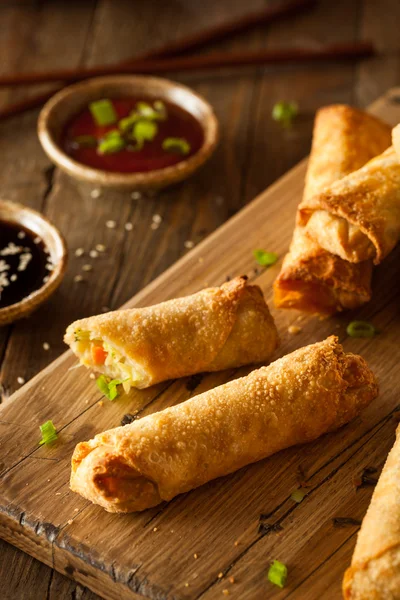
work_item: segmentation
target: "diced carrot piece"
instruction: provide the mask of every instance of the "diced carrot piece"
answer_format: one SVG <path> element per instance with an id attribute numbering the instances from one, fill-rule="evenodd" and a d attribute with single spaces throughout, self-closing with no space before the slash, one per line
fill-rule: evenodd
<path id="1" fill-rule="evenodd" d="M 96 345 L 97 344 L 92 344 L 91 349 L 92 358 L 95 365 L 103 365 L 107 356 L 107 354 L 102 346 Z"/>

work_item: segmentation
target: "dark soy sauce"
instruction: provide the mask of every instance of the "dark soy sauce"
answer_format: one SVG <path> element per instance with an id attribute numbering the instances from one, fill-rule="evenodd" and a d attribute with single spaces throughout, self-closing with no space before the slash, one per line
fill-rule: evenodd
<path id="1" fill-rule="evenodd" d="M 48 251 L 43 241 L 37 234 L 17 223 L 6 221 L 0 219 L 0 308 L 7 307 L 22 300 L 41 287 L 49 277 L 53 268 Z"/>

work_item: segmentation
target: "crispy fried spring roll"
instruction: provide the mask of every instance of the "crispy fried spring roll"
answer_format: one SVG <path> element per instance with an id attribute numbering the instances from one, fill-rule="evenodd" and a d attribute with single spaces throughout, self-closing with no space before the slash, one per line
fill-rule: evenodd
<path id="1" fill-rule="evenodd" d="M 343 595 L 346 600 L 400 600 L 400 425 L 397 430 L 397 439 L 389 455 L 373 494 L 371 502 L 361 527 L 358 537 L 350 568 L 346 571 L 343 582 Z"/>
<path id="2" fill-rule="evenodd" d="M 71 489 L 111 512 L 127 512 L 143 510 L 240 468 L 290 446 L 310 441 L 329 431 L 335 430 L 355 417 L 377 394 L 378 388 L 373 374 L 360 356 L 345 353 L 334 335 L 324 341 L 300 349 L 246 376 L 208 391 L 178 405 L 140 419 L 129 425 L 101 433 L 91 440 L 77 445 L 72 460 Z"/>
<path id="3" fill-rule="evenodd" d="M 393 146 L 395 150 L 399 161 L 400 161 L 400 124 L 393 129 L 392 134 L 392 140 Z"/>
<path id="4" fill-rule="evenodd" d="M 190 296 L 174 299 L 149 307 L 116 311 L 83 319 L 71 324 L 68 328 L 64 339 L 85 366 L 90 367 L 113 379 L 122 380 L 126 392 L 132 387 L 144 388 L 165 380 L 181 377 L 200 372 L 226 369 L 248 364 L 266 362 L 271 356 L 278 344 L 277 331 L 260 288 L 247 285 L 246 277 L 239 277 L 219 287 L 208 288 Z"/>
<path id="5" fill-rule="evenodd" d="M 400 238 L 400 162 L 392 145 L 386 151 L 369 161 L 365 166 L 327 187 L 320 193 L 302 202 L 299 212 L 300 224 L 306 227 L 307 234 L 321 246 L 328 251 L 339 256 L 345 260 L 356 263 L 370 259 L 377 265 L 390 253 Z"/>
<path id="6" fill-rule="evenodd" d="M 341 310 L 355 308 L 369 301 L 371 293 L 372 262 L 368 261 L 358 264 L 352 264 L 325 250 L 315 241 L 309 237 L 301 224 L 297 222 L 289 252 L 285 257 L 281 272 L 274 285 L 274 303 L 279 308 L 294 308 L 302 311 L 324 315 L 329 315 Z M 312 149 L 307 170 L 303 202 L 307 201 L 326 187 L 364 165 L 370 159 L 381 152 L 390 145 L 390 127 L 384 123 L 364 112 L 345 105 L 332 105 L 319 110 L 315 120 Z"/>

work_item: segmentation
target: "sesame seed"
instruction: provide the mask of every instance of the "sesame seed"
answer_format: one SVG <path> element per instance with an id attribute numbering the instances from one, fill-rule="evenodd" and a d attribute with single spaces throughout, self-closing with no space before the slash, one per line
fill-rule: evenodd
<path id="1" fill-rule="evenodd" d="M 41 243 L 41 238 L 38 236 L 34 238 L 33 242 L 36 244 L 37 244 Z"/>
<path id="2" fill-rule="evenodd" d="M 101 190 L 99 189 L 94 189 L 90 191 L 90 196 L 95 199 L 100 197 L 101 195 Z"/>
<path id="3" fill-rule="evenodd" d="M 16 274 L 12 274 L 10 277 L 10 281 L 14 282 L 15 281 L 17 280 L 17 276 Z"/>
<path id="4" fill-rule="evenodd" d="M 25 383 L 25 379 L 22 377 L 20 375 L 17 379 L 17 383 L 21 385 L 23 385 Z"/>
<path id="5" fill-rule="evenodd" d="M 132 231 L 133 228 L 133 224 L 131 222 L 127 222 L 124 227 L 126 231 Z"/>
<path id="6" fill-rule="evenodd" d="M 84 253 L 85 252 L 83 248 L 80 247 L 75 250 L 75 256 L 77 257 L 81 257 Z"/>
<path id="7" fill-rule="evenodd" d="M 46 352 L 47 351 L 50 349 L 50 344 L 48 342 L 44 342 L 43 344 L 43 348 Z"/>
<path id="8" fill-rule="evenodd" d="M 96 250 L 92 250 L 89 252 L 89 256 L 92 258 L 97 258 L 98 256 L 98 251 Z"/>
<path id="9" fill-rule="evenodd" d="M 106 248 L 107 247 L 103 244 L 97 244 L 96 247 L 95 247 L 98 252 L 105 252 Z"/>
<path id="10" fill-rule="evenodd" d="M 162 222 L 162 218 L 161 215 L 157 214 L 154 214 L 152 217 L 153 222 L 157 223 L 161 223 Z"/>
<path id="11" fill-rule="evenodd" d="M 79 275 L 74 276 L 74 282 L 80 282 L 84 281 L 84 280 L 83 276 L 78 274 Z"/>
<path id="12" fill-rule="evenodd" d="M 142 196 L 141 192 L 137 191 L 135 191 L 131 193 L 131 198 L 134 200 L 138 200 L 142 198 Z"/>
<path id="13" fill-rule="evenodd" d="M 292 325 L 288 327 L 288 332 L 291 334 L 295 335 L 301 332 L 302 330 L 302 328 L 298 326 L 294 325 Z"/>
<path id="14" fill-rule="evenodd" d="M 61 495 L 61 492 L 56 492 L 55 495 Z"/>
<path id="15" fill-rule="evenodd" d="M 21 231 L 20 231 L 17 236 L 19 240 L 20 239 L 24 239 L 26 236 L 25 232 Z"/>
<path id="16" fill-rule="evenodd" d="M 152 222 L 150 227 L 151 227 L 152 230 L 157 230 L 159 228 L 159 224 L 155 222 Z"/>
<path id="17" fill-rule="evenodd" d="M 222 578 L 223 577 L 223 573 L 221 571 L 218 575 L 218 578 Z"/>
<path id="18" fill-rule="evenodd" d="M 188 249 L 189 249 L 193 248 L 195 244 L 194 243 L 192 240 L 186 240 L 184 243 L 184 247 Z"/>
<path id="19" fill-rule="evenodd" d="M 94 373 L 90 373 L 89 378 L 90 376 L 90 379 L 94 380 L 96 377 Z"/>
<path id="20" fill-rule="evenodd" d="M 88 272 L 92 270 L 93 269 L 92 265 L 88 264 L 84 264 L 82 267 L 82 269 L 83 271 Z"/>
<path id="21" fill-rule="evenodd" d="M 106 221 L 106 227 L 110 229 L 114 229 L 116 226 L 116 222 L 113 220 L 110 220 Z"/>
<path id="22" fill-rule="evenodd" d="M 43 282 L 46 283 L 49 279 L 50 276 L 48 275 L 43 278 Z"/>

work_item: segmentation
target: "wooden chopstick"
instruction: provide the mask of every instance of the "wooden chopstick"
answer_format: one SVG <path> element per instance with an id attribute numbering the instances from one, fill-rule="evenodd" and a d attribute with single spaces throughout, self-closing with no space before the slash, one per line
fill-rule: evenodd
<path id="1" fill-rule="evenodd" d="M 142 54 L 138 57 L 120 62 L 122 66 L 133 63 L 131 61 L 167 57 L 197 49 L 209 43 L 215 43 L 231 35 L 243 32 L 256 25 L 265 25 L 279 19 L 294 15 L 316 6 L 317 0 L 288 0 L 279 4 L 270 6 L 258 11 L 240 17 L 231 21 L 220 24 L 182 38 L 175 42 L 171 42 Z M 0 120 L 20 114 L 31 109 L 38 108 L 54 95 L 64 85 L 60 85 L 48 91 L 9 105 L 0 110 Z"/>
<path id="2" fill-rule="evenodd" d="M 374 47 L 371 42 L 364 42 L 330 45 L 319 48 L 292 48 L 243 52 L 213 53 L 199 56 L 177 57 L 162 59 L 141 60 L 127 65 L 111 65 L 99 66 L 86 69 L 40 72 L 21 75 L 0 76 L 0 87 L 54 82 L 62 80 L 63 82 L 80 81 L 91 77 L 122 74 L 139 74 L 192 71 L 208 69 L 217 69 L 229 67 L 237 67 L 253 65 L 271 65 L 309 61 L 334 60 L 369 57 L 375 53 Z"/>

